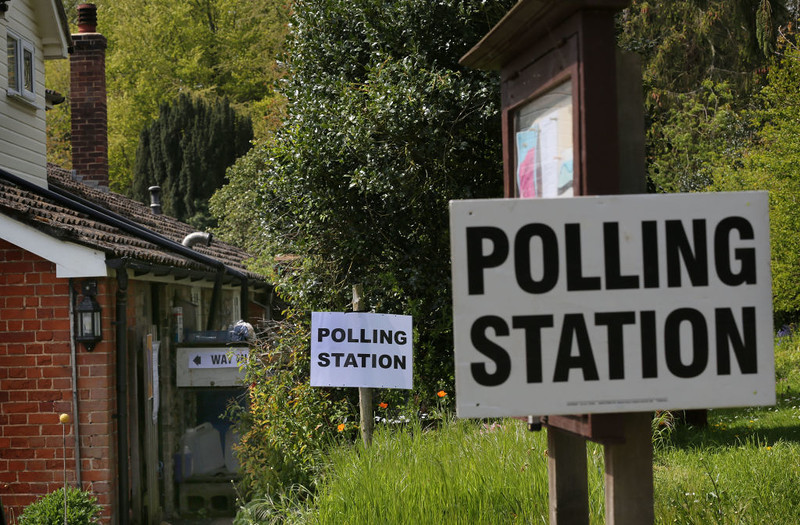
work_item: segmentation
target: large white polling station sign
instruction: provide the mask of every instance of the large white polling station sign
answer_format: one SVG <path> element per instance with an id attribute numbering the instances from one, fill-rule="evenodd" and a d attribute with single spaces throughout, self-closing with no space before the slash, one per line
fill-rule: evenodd
<path id="1" fill-rule="evenodd" d="M 311 386 L 363 387 L 412 389 L 412 316 L 368 313 L 313 312 L 311 330 Z"/>
<path id="2" fill-rule="evenodd" d="M 568 414 L 765 405 L 775 403 L 768 202 L 765 192 L 581 197 L 570 199 L 512 199 L 450 202 L 457 410 L 459 417 L 517 416 L 531 414 Z"/>

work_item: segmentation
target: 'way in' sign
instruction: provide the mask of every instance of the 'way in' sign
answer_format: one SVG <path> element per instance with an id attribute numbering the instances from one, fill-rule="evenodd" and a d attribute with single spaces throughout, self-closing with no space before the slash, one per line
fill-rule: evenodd
<path id="1" fill-rule="evenodd" d="M 199 348 L 191 349 L 188 354 L 189 369 L 216 368 L 236 368 L 248 358 L 248 350 L 239 348 L 233 351 L 223 348 Z"/>

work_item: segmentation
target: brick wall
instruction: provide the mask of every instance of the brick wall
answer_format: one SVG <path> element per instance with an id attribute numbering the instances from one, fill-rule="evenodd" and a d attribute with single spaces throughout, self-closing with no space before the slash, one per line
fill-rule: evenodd
<path id="1" fill-rule="evenodd" d="M 65 454 L 67 482 L 75 486 L 74 424 L 61 425 L 58 418 L 62 412 L 73 416 L 72 373 L 70 349 L 69 279 L 57 279 L 55 265 L 0 239 L 0 496 L 8 519 L 19 516 L 25 506 L 39 497 L 63 486 Z M 115 445 L 116 441 L 115 426 L 112 416 L 115 406 L 113 320 L 114 310 L 114 289 L 106 279 L 98 279 L 98 300 L 102 308 L 103 340 L 90 354 L 80 344 L 77 348 L 77 365 L 82 478 L 82 488 L 93 493 L 103 506 L 103 522 L 111 522 L 112 505 L 116 500 L 114 484 L 116 466 Z"/>
<path id="2" fill-rule="evenodd" d="M 105 52 L 107 44 L 106 38 L 96 30 L 93 24 L 80 25 L 80 32 L 72 35 L 73 51 L 70 57 L 70 97 L 72 161 L 73 167 L 84 182 L 93 182 L 101 186 L 108 187 L 108 170 L 107 111 L 105 69 Z M 82 4 L 79 14 L 79 18 L 85 14 L 93 18 L 96 16 L 94 6 L 90 4 Z"/>

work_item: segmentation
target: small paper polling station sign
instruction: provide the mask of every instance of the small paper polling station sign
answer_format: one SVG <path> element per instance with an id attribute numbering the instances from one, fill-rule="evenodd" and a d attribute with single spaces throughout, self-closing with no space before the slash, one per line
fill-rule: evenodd
<path id="1" fill-rule="evenodd" d="M 775 403 L 768 200 L 766 192 L 581 197 L 569 199 L 514 199 L 450 202 L 457 412 L 460 417 L 480 417 L 617 412 L 766 405 Z"/>
<path id="2" fill-rule="evenodd" d="M 412 316 L 356 312 L 352 313 L 332 312 L 313 312 L 311 327 L 311 386 L 362 387 L 412 389 Z"/>

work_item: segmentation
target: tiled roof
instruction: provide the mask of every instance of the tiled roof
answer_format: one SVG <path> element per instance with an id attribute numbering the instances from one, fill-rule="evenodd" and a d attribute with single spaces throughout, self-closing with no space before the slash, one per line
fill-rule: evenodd
<path id="1" fill-rule="evenodd" d="M 128 259 L 146 267 L 157 268 L 175 273 L 183 270 L 200 274 L 212 272 L 219 269 L 180 253 L 181 249 L 162 245 L 153 241 L 151 233 L 180 244 L 187 235 L 195 231 L 192 227 L 169 216 L 153 214 L 147 206 L 119 194 L 99 190 L 73 179 L 71 172 L 51 164 L 47 169 L 50 189 L 74 200 L 77 204 L 53 198 L 45 192 L 22 187 L 0 176 L 0 212 L 54 237 L 105 252 L 107 259 Z M 237 247 L 215 240 L 209 246 L 195 245 L 193 251 L 220 262 L 230 269 L 244 274 L 253 281 L 264 281 L 263 277 L 247 270 L 245 264 L 252 256 Z M 112 220 L 81 211 L 81 200 L 97 205 L 112 214 Z M 120 227 L 113 219 L 114 215 L 127 219 L 145 230 L 141 233 Z"/>

